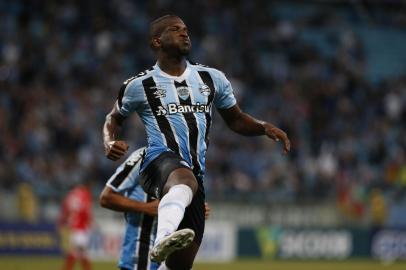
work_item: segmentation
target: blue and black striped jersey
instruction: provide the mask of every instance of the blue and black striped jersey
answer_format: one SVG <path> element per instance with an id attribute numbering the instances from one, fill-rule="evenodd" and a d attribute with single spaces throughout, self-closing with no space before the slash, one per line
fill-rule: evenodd
<path id="1" fill-rule="evenodd" d="M 159 265 L 151 261 L 149 257 L 150 250 L 152 249 L 156 234 L 157 218 L 142 213 L 134 212 L 125 212 L 126 226 L 118 265 L 120 269 L 149 270 L 154 270 L 158 269 Z M 153 199 L 145 193 L 139 182 L 140 177 L 139 172 L 141 163 L 145 152 L 145 148 L 141 148 L 136 150 L 118 167 L 116 171 L 108 180 L 106 185 L 115 191 L 132 200 L 142 202 L 147 202 Z"/>
<path id="2" fill-rule="evenodd" d="M 179 154 L 188 164 L 196 174 L 204 175 L 205 169 L 205 156 L 207 149 L 208 135 L 211 123 L 212 104 L 218 108 L 225 109 L 235 106 L 236 102 L 231 84 L 221 71 L 201 65 L 187 62 L 187 66 L 182 76 L 172 76 L 162 71 L 156 63 L 152 68 L 125 81 L 119 92 L 117 104 L 119 112 L 124 116 L 128 116 L 133 112 L 137 112 L 144 124 L 146 129 L 148 144 L 142 170 L 155 158 L 161 153 L 169 150 Z"/>

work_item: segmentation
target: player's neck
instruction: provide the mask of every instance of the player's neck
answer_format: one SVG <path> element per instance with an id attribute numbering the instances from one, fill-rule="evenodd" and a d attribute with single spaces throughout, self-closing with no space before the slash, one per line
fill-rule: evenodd
<path id="1" fill-rule="evenodd" d="M 166 73 L 172 76 L 181 76 L 184 72 L 187 66 L 186 60 L 187 59 L 183 56 L 179 58 L 175 57 L 162 57 L 158 58 L 158 65 L 161 70 Z"/>

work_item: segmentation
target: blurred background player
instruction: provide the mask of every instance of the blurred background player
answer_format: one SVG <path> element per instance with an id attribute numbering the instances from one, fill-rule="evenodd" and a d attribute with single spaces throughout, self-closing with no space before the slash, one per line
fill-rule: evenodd
<path id="1" fill-rule="evenodd" d="M 79 262 L 83 270 L 91 270 L 91 264 L 87 254 L 87 250 L 92 222 L 92 200 L 91 187 L 92 185 L 90 180 L 86 180 L 81 184 L 74 186 L 67 194 L 63 201 L 58 224 L 61 229 L 65 229 L 68 231 L 69 239 L 69 244 L 68 249 L 65 255 L 65 260 L 62 270 L 71 270 L 74 268 L 75 262 Z"/>
<path id="2" fill-rule="evenodd" d="M 114 161 L 122 157 L 128 148 L 125 142 L 117 140 L 121 125 L 130 114 L 136 111 L 144 123 L 147 134 L 148 144 L 143 162 L 141 166 L 143 188 L 150 195 L 161 199 L 158 210 L 157 236 L 151 254 L 151 259 L 158 262 L 165 261 L 170 269 L 191 269 L 203 237 L 204 225 L 204 210 L 205 194 L 203 184 L 203 177 L 205 173 L 205 155 L 207 150 L 208 136 L 211 120 L 211 107 L 213 103 L 228 126 L 234 132 L 247 136 L 259 136 L 264 135 L 276 141 L 282 140 L 284 154 L 290 150 L 290 142 L 285 132 L 267 122 L 258 120 L 242 112 L 236 102 L 231 85 L 222 72 L 215 69 L 189 62 L 187 58 L 191 48 L 191 43 L 186 25 L 177 15 L 167 15 L 157 19 L 150 24 L 150 45 L 157 59 L 156 64 L 148 70 L 126 80 L 120 90 L 117 101 L 111 112 L 107 115 L 103 131 L 106 156 Z"/>
<path id="3" fill-rule="evenodd" d="M 124 163 L 119 166 L 116 171 L 108 181 L 100 196 L 100 202 L 101 206 L 113 210 L 123 212 L 125 217 L 126 225 L 118 267 L 122 270 L 155 270 L 159 267 L 158 263 L 150 261 L 149 254 L 154 242 L 156 234 L 156 218 L 159 201 L 148 196 L 139 184 L 139 170 L 143 155 L 145 154 L 145 148 L 141 148 L 133 152 Z M 210 210 L 206 203 L 206 210 L 205 215 L 207 220 Z"/>

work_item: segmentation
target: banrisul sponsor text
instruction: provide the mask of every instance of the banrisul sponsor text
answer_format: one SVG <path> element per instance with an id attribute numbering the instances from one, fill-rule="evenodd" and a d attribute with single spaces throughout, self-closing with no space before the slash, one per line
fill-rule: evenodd
<path id="1" fill-rule="evenodd" d="M 185 105 L 173 103 L 169 103 L 168 105 L 167 103 L 167 108 L 164 108 L 164 106 L 158 106 L 157 116 L 158 115 L 163 115 L 181 113 L 209 113 L 210 109 L 208 105 L 204 104 L 197 103 L 195 104 Z"/>

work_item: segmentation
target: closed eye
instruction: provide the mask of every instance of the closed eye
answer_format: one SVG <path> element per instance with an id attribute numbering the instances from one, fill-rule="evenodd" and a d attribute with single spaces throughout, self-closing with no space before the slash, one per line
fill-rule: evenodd
<path id="1" fill-rule="evenodd" d="M 186 31 L 184 32 L 188 33 L 188 31 L 187 27 L 173 26 L 169 28 L 169 31 L 177 32 L 178 31 Z"/>

